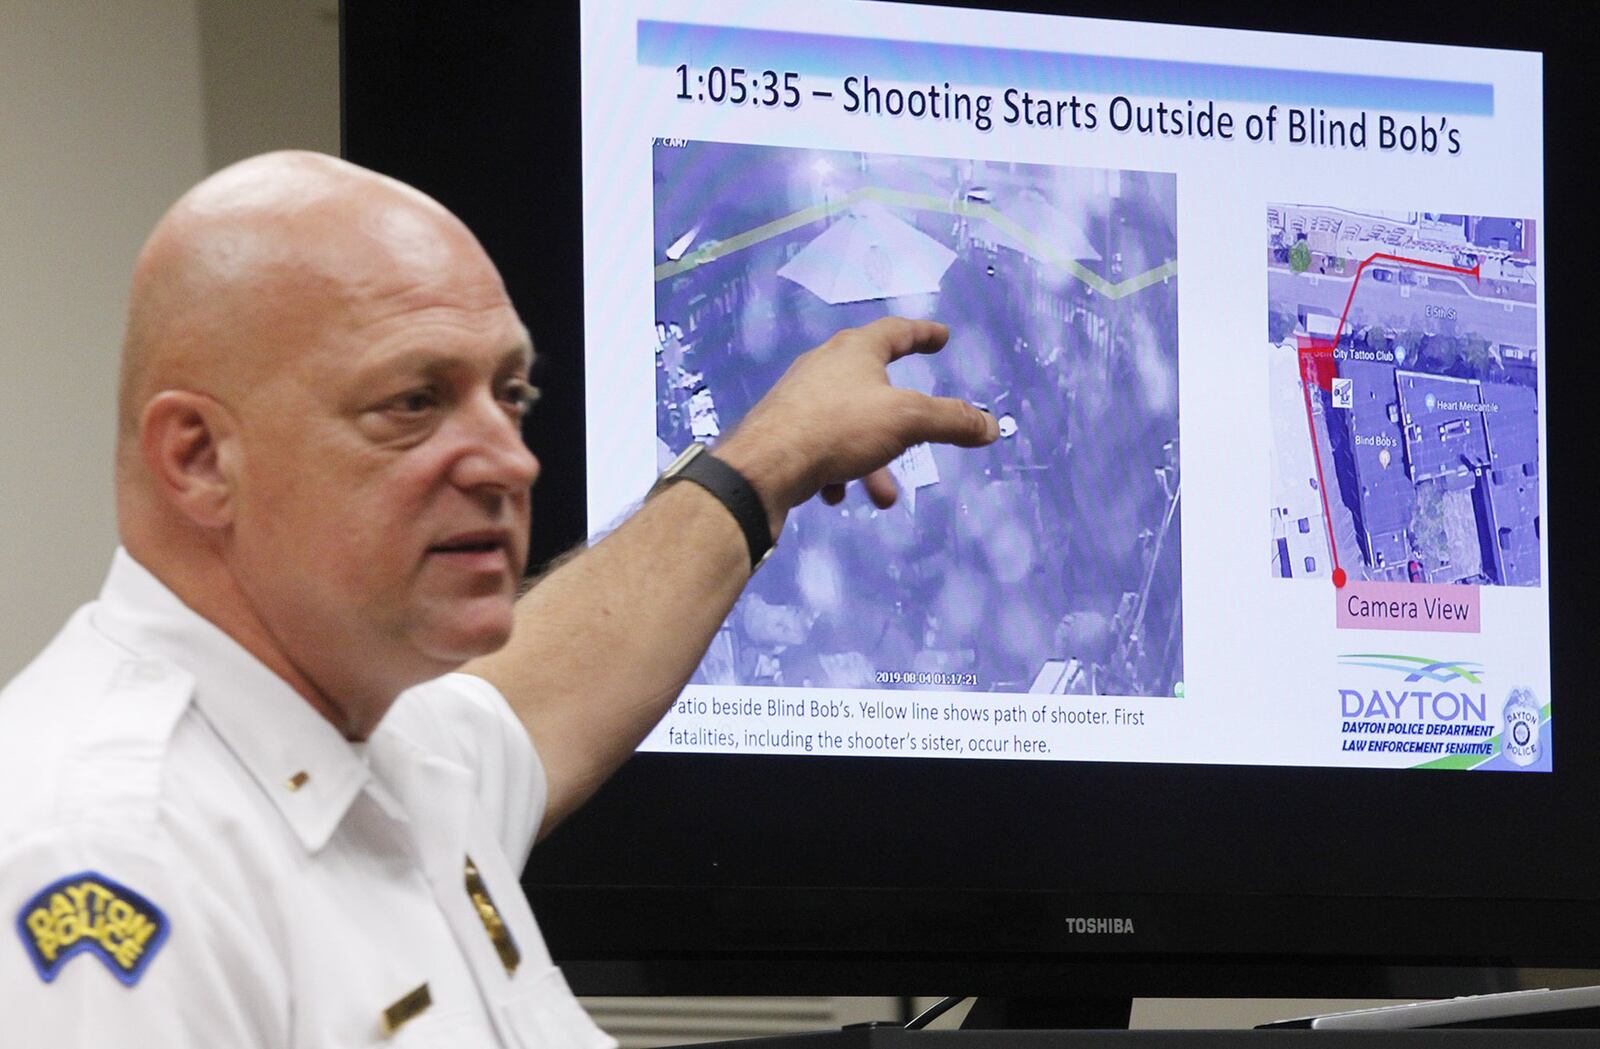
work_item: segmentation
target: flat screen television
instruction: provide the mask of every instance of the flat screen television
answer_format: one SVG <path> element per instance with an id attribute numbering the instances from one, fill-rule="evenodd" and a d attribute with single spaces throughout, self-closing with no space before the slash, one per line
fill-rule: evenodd
<path id="1" fill-rule="evenodd" d="M 894 312 L 950 323 L 945 352 L 894 365 L 896 382 L 982 404 L 1000 419 L 1003 439 L 981 452 L 917 448 L 893 465 L 902 500 L 879 512 L 860 497 L 798 509 L 668 718 L 591 804 L 537 849 L 524 881 L 555 954 L 579 993 L 954 993 L 1022 997 L 1444 995 L 1516 986 L 1524 969 L 1600 965 L 1600 767 L 1587 655 L 1596 627 L 1591 497 L 1597 364 L 1588 282 L 1597 233 L 1584 145 L 1594 134 L 1593 16 L 1584 4 L 1330 5 L 1149 1 L 923 6 L 829 0 L 783 5 L 637 0 L 547 5 L 401 5 L 349 0 L 342 7 L 345 154 L 424 188 L 465 218 L 497 261 L 541 352 L 545 397 L 527 433 L 546 470 L 535 492 L 535 556 L 543 560 L 610 527 L 685 444 L 725 434 L 793 356 L 838 328 Z"/>

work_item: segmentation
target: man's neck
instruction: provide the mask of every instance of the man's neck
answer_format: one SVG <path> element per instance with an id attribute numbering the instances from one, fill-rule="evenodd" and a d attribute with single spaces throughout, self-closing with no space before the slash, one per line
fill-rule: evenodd
<path id="1" fill-rule="evenodd" d="M 222 631 L 295 691 L 349 740 L 364 740 L 370 735 L 391 701 L 404 687 L 396 687 L 389 693 L 389 702 L 365 704 L 336 702 L 332 690 L 322 687 L 313 673 L 292 657 L 290 647 L 275 633 L 224 562 L 213 555 L 162 556 L 161 551 L 142 550 L 129 543 L 128 552 L 188 607 Z M 365 710 L 379 710 L 378 716 L 363 719 L 358 712 Z"/>

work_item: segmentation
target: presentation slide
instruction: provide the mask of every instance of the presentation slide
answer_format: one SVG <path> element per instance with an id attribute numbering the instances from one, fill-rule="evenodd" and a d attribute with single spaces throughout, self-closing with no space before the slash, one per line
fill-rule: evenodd
<path id="1" fill-rule="evenodd" d="M 1541 56 L 1529 53 L 832 0 L 785 8 L 678 0 L 585 3 L 582 28 L 588 516 L 596 537 L 620 522 L 679 451 L 729 434 L 796 356 L 838 330 L 890 314 L 933 318 L 951 326 L 947 349 L 890 366 L 896 385 L 979 404 L 999 420 L 1001 440 L 980 451 L 919 445 L 890 465 L 901 498 L 885 511 L 854 490 L 842 504 L 797 507 L 676 705 L 640 749 L 656 752 L 1550 771 L 1552 730 L 1544 496 Z"/>

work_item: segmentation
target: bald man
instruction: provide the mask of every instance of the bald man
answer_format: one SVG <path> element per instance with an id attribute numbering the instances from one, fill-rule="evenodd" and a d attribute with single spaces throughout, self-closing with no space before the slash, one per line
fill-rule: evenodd
<path id="1" fill-rule="evenodd" d="M 329 157 L 288 152 L 251 159 L 212 176 L 183 197 L 158 224 L 135 265 L 122 366 L 115 482 L 121 543 L 103 590 L 0 696 L 0 899 L 16 930 L 0 948 L 0 1043 L 26 1045 L 297 1046 L 606 1046 L 552 965 L 517 880 L 534 840 L 589 797 L 668 709 L 791 508 L 817 493 L 836 502 L 856 478 L 885 506 L 895 497 L 885 464 L 915 442 L 988 443 L 998 434 L 993 419 L 969 406 L 891 387 L 886 364 L 944 344 L 942 326 L 891 319 L 841 334 L 802 356 L 715 453 L 693 448 L 628 522 L 517 599 L 537 464 L 519 439 L 533 349 L 492 264 L 463 224 L 418 191 Z"/>

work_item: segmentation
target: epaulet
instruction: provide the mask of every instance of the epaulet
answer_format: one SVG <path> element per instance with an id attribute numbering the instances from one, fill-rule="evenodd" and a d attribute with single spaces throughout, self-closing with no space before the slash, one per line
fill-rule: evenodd
<path id="1" fill-rule="evenodd" d="M 191 701 L 195 685 L 193 675 L 169 662 L 125 653 L 111 665 L 86 724 L 74 726 L 75 740 L 64 757 L 58 811 L 62 822 L 113 820 L 125 829 L 136 831 L 143 825 L 153 824 L 159 812 L 162 769 L 173 731 Z"/>
<path id="2" fill-rule="evenodd" d="M 94 629 L 88 606 L 74 615 L 48 647 L 0 693 L 0 793 L 11 799 L 0 810 L 0 880 L 15 911 L 3 916 L 14 928 L 24 954 L 46 984 L 77 954 L 92 953 L 125 985 L 136 985 L 167 936 L 165 869 L 158 826 L 163 767 L 174 730 L 192 700 L 194 677 L 174 664 L 133 653 Z M 15 942 L 0 961 L 0 984 L 13 972 Z"/>

